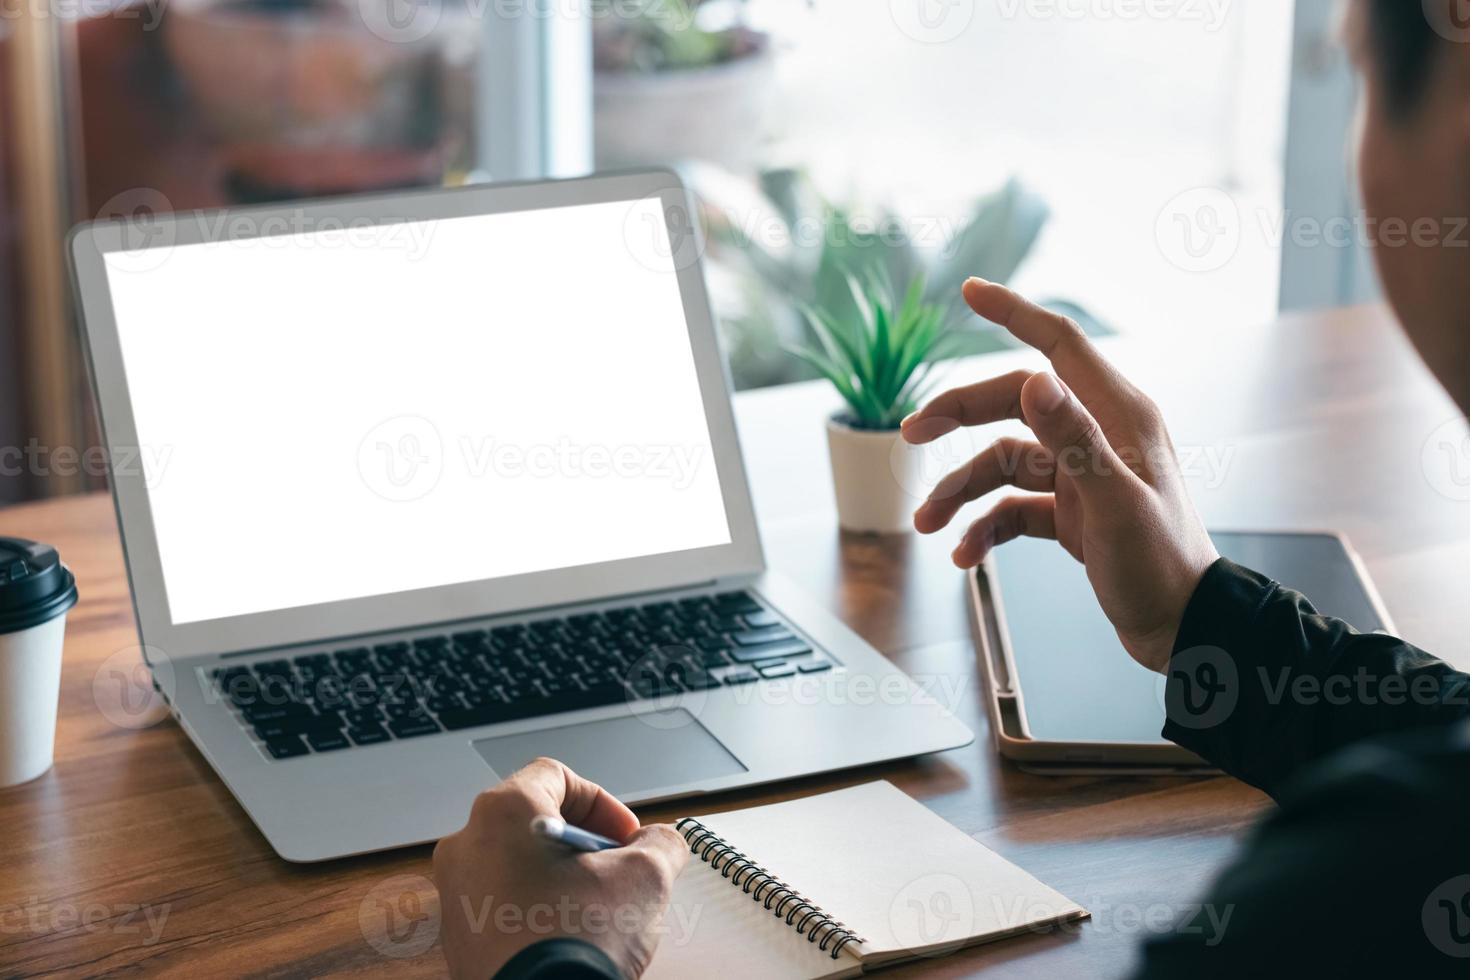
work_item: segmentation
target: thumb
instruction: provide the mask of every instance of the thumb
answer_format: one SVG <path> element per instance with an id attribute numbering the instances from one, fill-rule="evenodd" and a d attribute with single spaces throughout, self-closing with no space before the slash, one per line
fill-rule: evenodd
<path id="1" fill-rule="evenodd" d="M 626 847 L 645 850 L 652 853 L 666 868 L 669 873 L 669 879 L 677 877 L 688 861 L 691 853 L 688 844 L 683 835 L 668 824 L 651 824 L 641 828 L 629 838 Z"/>
<path id="2" fill-rule="evenodd" d="M 1071 477 L 1085 497 L 1116 491 L 1119 479 L 1126 480 L 1131 474 L 1118 458 L 1096 421 L 1081 402 L 1053 374 L 1042 372 L 1031 377 L 1022 388 L 1021 403 L 1026 423 L 1056 461 L 1057 474 Z"/>

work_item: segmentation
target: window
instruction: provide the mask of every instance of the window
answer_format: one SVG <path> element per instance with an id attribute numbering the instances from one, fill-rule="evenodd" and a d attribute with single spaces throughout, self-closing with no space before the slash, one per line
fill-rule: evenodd
<path id="1" fill-rule="evenodd" d="M 714 30 L 741 23 L 760 39 L 708 68 L 629 56 L 627 32 L 596 25 L 598 150 L 600 163 L 706 161 L 740 180 L 768 167 L 800 168 L 824 198 L 876 214 L 891 210 L 911 235 L 951 244 L 977 198 L 1014 180 L 1045 205 L 1048 220 L 1012 284 L 1038 297 L 1075 302 L 1099 329 L 1144 333 L 1265 320 L 1278 310 L 1286 118 L 1292 53 L 1293 5 L 1189 1 L 1146 5 L 1108 0 L 900 0 L 802 5 L 780 0 L 729 3 L 695 4 L 692 22 Z M 711 180 L 707 165 L 690 171 Z"/>

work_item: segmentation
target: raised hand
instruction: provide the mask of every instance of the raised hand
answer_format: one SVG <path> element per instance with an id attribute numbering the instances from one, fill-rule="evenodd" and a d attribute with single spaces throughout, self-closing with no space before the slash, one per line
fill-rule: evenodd
<path id="1" fill-rule="evenodd" d="M 1056 374 L 1020 371 L 943 393 L 902 423 L 905 440 L 917 445 L 931 442 L 958 429 L 1009 419 L 1024 421 L 1036 441 L 1002 439 L 941 481 L 915 515 L 915 527 L 927 535 L 946 528 L 967 504 L 1006 485 L 1033 493 L 1008 497 L 968 526 L 952 556 L 963 569 L 978 566 L 992 549 L 1022 535 L 1054 539 L 1084 565 L 1096 595 L 1128 652 L 1148 669 L 1164 672 L 1187 602 L 1207 569 L 1220 557 L 1190 502 L 1159 407 L 1127 380 L 1098 351 L 1074 321 L 1041 308 L 1003 286 L 972 278 L 962 289 L 973 310 L 1045 355 Z"/>

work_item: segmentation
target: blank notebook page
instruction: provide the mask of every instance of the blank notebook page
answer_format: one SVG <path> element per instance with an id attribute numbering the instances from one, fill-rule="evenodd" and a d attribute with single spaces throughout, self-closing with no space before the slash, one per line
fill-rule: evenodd
<path id="1" fill-rule="evenodd" d="M 643 980 L 688 980 L 695 977 L 717 980 L 822 980 L 861 973 L 859 962 L 847 953 L 836 961 L 809 942 L 707 864 L 692 857 L 676 883 L 668 912 L 662 924 L 663 933 L 651 967 L 643 974 Z"/>
<path id="2" fill-rule="evenodd" d="M 853 974 L 860 968 L 1000 938 L 1050 923 L 1085 917 L 1087 911 L 952 826 L 887 782 L 874 782 L 831 793 L 696 819 L 862 938 L 834 961 L 699 859 L 693 857 L 676 887 L 675 901 L 707 902 L 694 933 L 677 953 L 660 947 L 650 977 L 673 977 L 665 965 L 720 976 L 823 977 Z M 664 942 L 677 938 L 679 930 L 673 925 Z M 733 896 L 733 905 L 719 892 Z"/>

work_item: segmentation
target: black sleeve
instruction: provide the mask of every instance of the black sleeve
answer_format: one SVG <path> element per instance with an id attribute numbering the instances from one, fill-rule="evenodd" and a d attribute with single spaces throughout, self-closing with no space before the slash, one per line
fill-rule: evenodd
<path id="1" fill-rule="evenodd" d="M 1470 716 L 1470 677 L 1403 641 L 1381 634 L 1361 634 L 1345 623 L 1319 615 L 1305 597 L 1223 558 L 1208 570 L 1189 603 L 1176 643 L 1165 688 L 1167 720 L 1162 734 L 1238 778 L 1276 796 L 1284 782 L 1306 764 L 1365 738 L 1449 723 Z"/>
<path id="2" fill-rule="evenodd" d="M 1470 973 L 1470 837 L 1462 831 L 1470 803 L 1470 725 L 1465 675 L 1406 643 L 1384 635 L 1364 635 L 1316 613 L 1304 597 L 1224 560 L 1208 571 L 1187 609 L 1166 682 L 1166 736 L 1275 797 L 1281 807 L 1258 827 L 1208 893 L 1171 928 L 1146 938 L 1139 980 L 1233 978 L 1253 976 L 1463 977 Z"/>
<path id="3" fill-rule="evenodd" d="M 569 938 L 553 938 L 538 942 L 520 951 L 496 974 L 494 980 L 623 980 L 613 961 L 599 948 L 582 940 Z"/>
<path id="4" fill-rule="evenodd" d="M 1280 808 L 1254 831 L 1239 854 L 1197 905 L 1190 906 L 1173 926 L 1145 937 L 1137 980 L 1236 980 L 1247 977 L 1470 977 L 1470 839 L 1462 830 L 1470 806 L 1470 724 L 1456 724 L 1405 736 L 1360 743 L 1311 768 L 1283 791 Z"/>

